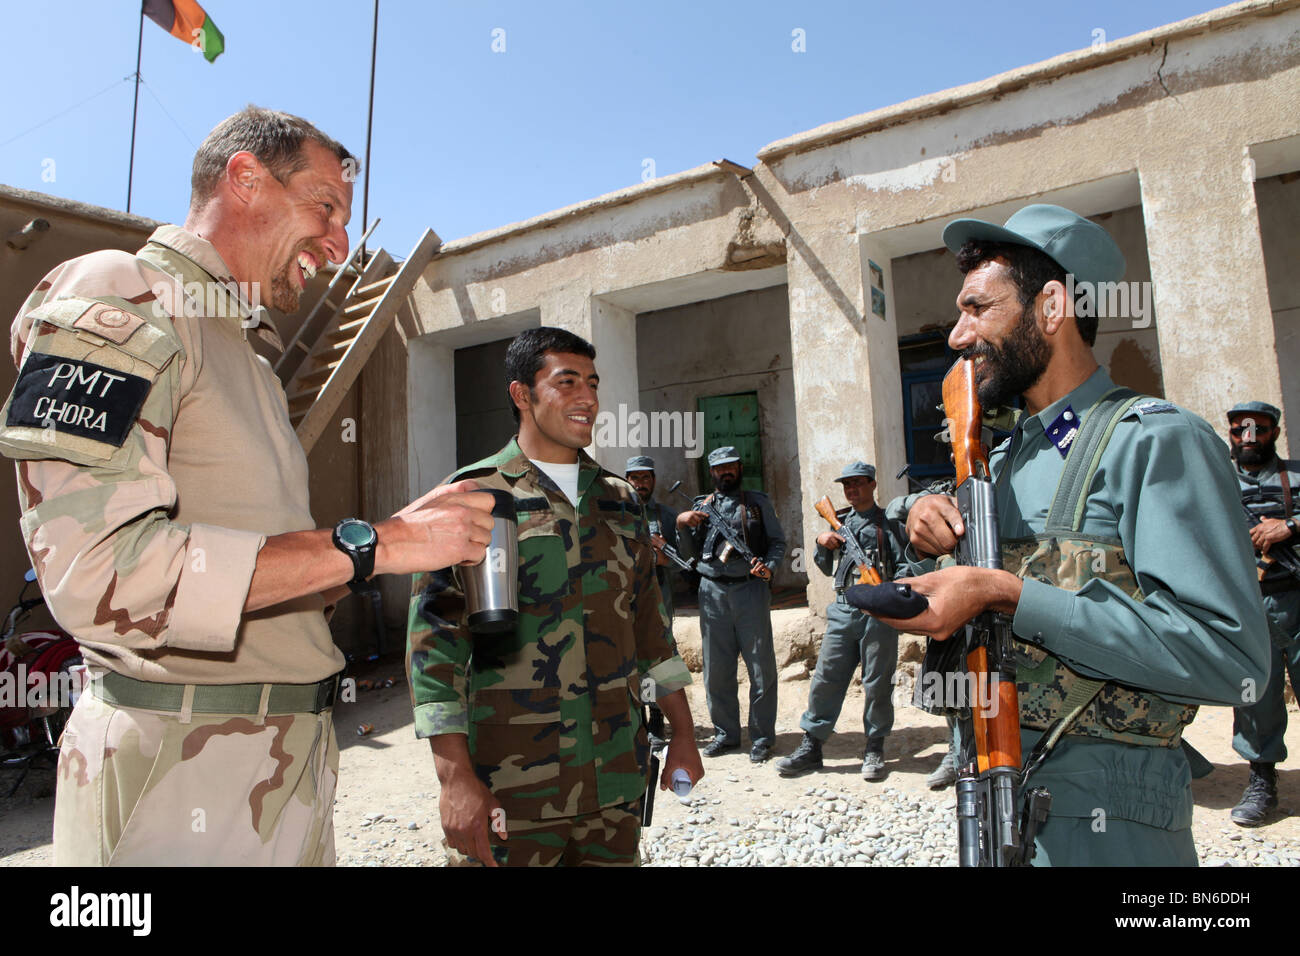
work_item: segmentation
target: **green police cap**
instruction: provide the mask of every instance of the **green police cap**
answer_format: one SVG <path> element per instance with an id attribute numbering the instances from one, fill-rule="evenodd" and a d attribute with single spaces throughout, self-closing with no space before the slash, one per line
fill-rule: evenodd
<path id="1" fill-rule="evenodd" d="M 625 473 L 630 473 L 636 471 L 655 471 L 655 464 L 653 459 L 648 456 L 635 456 L 628 458 Z"/>
<path id="2" fill-rule="evenodd" d="M 1280 409 L 1268 403 L 1257 401 L 1245 401 L 1237 404 L 1228 410 L 1227 414 L 1230 419 L 1235 414 L 1251 413 L 1269 415 L 1275 424 L 1279 424 L 1281 419 Z"/>
<path id="3" fill-rule="evenodd" d="M 943 241 L 955 254 L 967 240 L 985 240 L 1029 246 L 1048 255 L 1078 282 L 1118 281 L 1124 274 L 1125 260 L 1116 243 L 1102 227 L 1063 207 L 1047 204 L 1032 204 L 1017 211 L 1002 226 L 976 219 L 960 219 L 950 222 L 943 231 Z"/>
<path id="4" fill-rule="evenodd" d="M 710 468 L 727 463 L 742 461 L 734 446 L 722 446 L 710 452 L 708 456 L 708 465 Z"/>
<path id="5" fill-rule="evenodd" d="M 854 461 L 846 466 L 839 477 L 833 480 L 841 483 L 846 479 L 852 477 L 864 477 L 868 479 L 875 480 L 876 470 L 872 465 L 859 461 Z"/>

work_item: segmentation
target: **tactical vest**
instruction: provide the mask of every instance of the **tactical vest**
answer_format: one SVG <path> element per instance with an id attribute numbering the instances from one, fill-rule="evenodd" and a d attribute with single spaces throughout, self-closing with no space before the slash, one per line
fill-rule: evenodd
<path id="1" fill-rule="evenodd" d="M 1069 453 L 1042 533 L 1030 539 L 1005 540 L 1002 544 L 1003 567 L 1023 578 L 1030 578 L 1070 591 L 1078 591 L 1090 580 L 1104 579 L 1139 601 L 1144 595 L 1117 539 L 1090 538 L 1080 532 L 1088 493 L 1106 445 L 1117 424 L 1143 396 L 1124 388 L 1115 388 L 1102 397 L 1078 432 Z M 1054 732 L 1048 750 L 1063 732 L 1133 744 L 1173 748 L 1179 745 L 1181 732 L 1195 717 L 1197 707 L 1171 702 L 1150 691 L 1084 677 L 1045 650 L 1016 639 L 1013 644 L 1016 663 L 1021 727 Z"/>

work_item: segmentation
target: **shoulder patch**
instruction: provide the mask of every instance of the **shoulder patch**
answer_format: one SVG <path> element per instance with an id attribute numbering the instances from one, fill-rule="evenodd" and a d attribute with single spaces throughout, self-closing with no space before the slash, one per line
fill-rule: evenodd
<path id="1" fill-rule="evenodd" d="M 54 433 L 64 433 L 108 444 L 120 448 L 135 421 L 152 386 L 150 379 L 82 360 L 33 351 L 23 365 L 11 397 L 5 422 L 7 428 L 35 428 L 53 439 Z"/>
<path id="2" fill-rule="evenodd" d="M 72 323 L 73 327 L 92 332 L 120 345 L 126 342 L 145 322 L 142 317 L 105 304 L 97 304 L 81 313 Z"/>

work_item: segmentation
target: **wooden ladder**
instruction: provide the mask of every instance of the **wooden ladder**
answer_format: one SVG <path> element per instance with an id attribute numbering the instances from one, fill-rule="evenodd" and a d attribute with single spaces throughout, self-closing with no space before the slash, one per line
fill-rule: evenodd
<path id="1" fill-rule="evenodd" d="M 336 273 L 324 295 L 287 346 L 275 370 L 285 382 L 290 421 L 308 455 L 380 341 L 391 326 L 423 270 L 442 242 L 432 230 L 427 230 L 408 258 L 398 268 L 385 250 L 377 249 L 338 303 L 329 298 L 353 263 L 356 252 Z M 364 236 L 357 249 L 364 247 Z"/>

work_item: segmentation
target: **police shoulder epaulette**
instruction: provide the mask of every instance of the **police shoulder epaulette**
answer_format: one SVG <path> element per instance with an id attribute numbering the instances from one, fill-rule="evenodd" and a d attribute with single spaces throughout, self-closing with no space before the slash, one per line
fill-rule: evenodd
<path id="1" fill-rule="evenodd" d="M 1152 398 L 1139 401 L 1133 405 L 1131 411 L 1135 412 L 1142 416 L 1153 414 L 1178 411 L 1178 407 L 1174 403 L 1159 399 Z"/>

